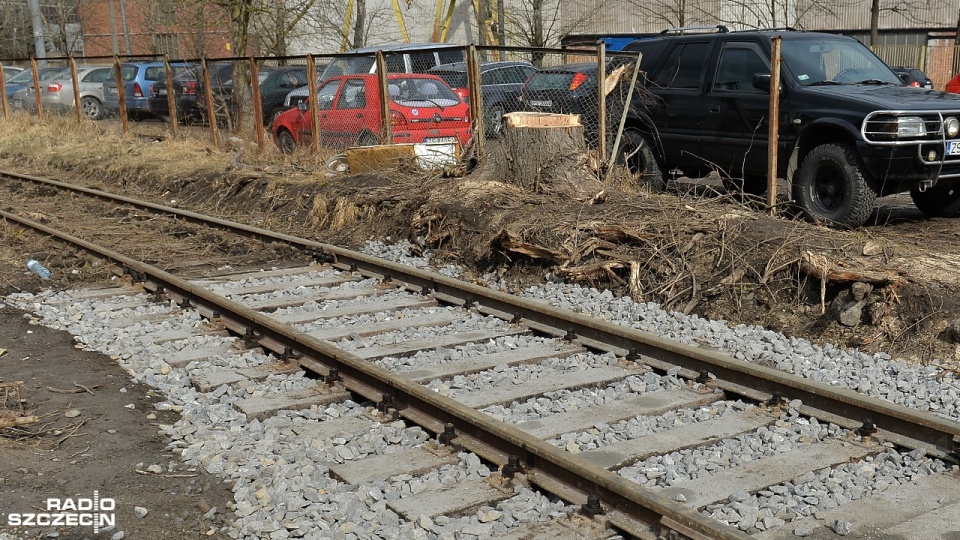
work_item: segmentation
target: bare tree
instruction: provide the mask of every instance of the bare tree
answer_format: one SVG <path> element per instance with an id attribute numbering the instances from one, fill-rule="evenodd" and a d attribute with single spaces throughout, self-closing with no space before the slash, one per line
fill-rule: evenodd
<path id="1" fill-rule="evenodd" d="M 348 17 L 347 7 L 348 3 L 343 0 L 315 0 L 309 11 L 303 18 L 298 28 L 299 34 L 310 37 L 304 40 L 303 47 L 311 50 L 328 52 L 350 48 L 359 48 L 368 44 L 396 40 L 395 31 L 395 14 L 390 3 L 378 2 L 378 6 L 371 5 L 370 0 L 355 0 L 353 8 Z"/>
<path id="2" fill-rule="evenodd" d="M 568 18 L 561 17 L 564 4 L 563 0 L 523 0 L 506 9 L 504 16 L 506 28 L 505 33 L 507 42 L 535 48 L 559 46 L 560 38 L 590 24 L 597 16 L 600 10 L 593 10 L 578 17 Z M 538 65 L 543 61 L 543 53 L 532 52 L 530 61 Z"/>
<path id="3" fill-rule="evenodd" d="M 927 14 L 940 12 L 936 7 L 937 2 L 930 0 L 870 0 L 870 46 L 879 45 L 879 30 L 881 17 L 897 16 L 906 22 L 925 24 L 938 27 L 942 22 L 928 18 Z"/>
<path id="4" fill-rule="evenodd" d="M 27 58 L 34 54 L 33 36 L 30 15 L 25 2 L 0 2 L 0 56 L 7 58 Z"/>
<path id="5" fill-rule="evenodd" d="M 258 55 L 271 56 L 284 56 L 288 54 L 289 43 L 301 21 L 309 14 L 314 7 L 317 0 L 264 0 L 262 7 L 252 21 L 252 33 L 258 37 L 259 45 Z"/>
<path id="6" fill-rule="evenodd" d="M 714 20 L 702 6 L 702 3 L 690 0 L 627 0 L 627 4 L 633 7 L 634 13 L 652 29 L 657 28 L 683 27 L 693 25 L 704 24 L 708 21 Z"/>

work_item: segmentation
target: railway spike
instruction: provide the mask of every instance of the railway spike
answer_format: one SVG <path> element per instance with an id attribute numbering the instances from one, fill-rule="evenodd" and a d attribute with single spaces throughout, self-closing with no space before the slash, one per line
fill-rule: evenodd
<path id="1" fill-rule="evenodd" d="M 711 379 L 709 371 L 706 369 L 701 369 L 698 376 L 694 381 L 700 384 L 704 384 L 710 381 Z"/>
<path id="2" fill-rule="evenodd" d="M 432 293 L 432 289 L 430 287 L 426 286 L 422 286 L 420 290 L 420 294 L 423 296 L 428 296 Z"/>
<path id="3" fill-rule="evenodd" d="M 516 312 L 516 315 L 515 313 L 510 321 L 510 324 L 518 325 L 522 322 L 522 318 L 520 314 Z"/>
<path id="4" fill-rule="evenodd" d="M 592 518 L 597 515 L 603 514 L 603 510 L 601 506 L 599 496 L 592 494 L 587 496 L 587 502 L 581 506 L 581 514 L 589 518 Z"/>
<path id="5" fill-rule="evenodd" d="M 503 465 L 501 471 L 501 476 L 506 479 L 512 479 L 515 475 L 521 471 L 519 456 L 515 455 L 508 456 L 508 460 L 507 464 Z"/>
<path id="6" fill-rule="evenodd" d="M 572 329 L 568 329 L 565 334 L 563 338 L 564 340 L 568 342 L 572 342 L 577 339 L 577 335 L 575 331 Z"/>
<path id="7" fill-rule="evenodd" d="M 323 380 L 329 385 L 335 384 L 341 380 L 339 374 L 339 370 L 336 368 L 330 368 L 327 375 Z"/>
<path id="8" fill-rule="evenodd" d="M 392 396 L 389 394 L 382 394 L 381 399 L 378 403 L 376 407 L 378 412 L 384 415 L 388 415 L 393 405 Z"/>
<path id="9" fill-rule="evenodd" d="M 631 348 L 628 353 L 625 357 L 626 360 L 635 362 L 639 360 L 640 358 L 640 354 L 636 348 Z"/>
<path id="10" fill-rule="evenodd" d="M 450 445 L 453 440 L 457 437 L 457 435 L 454 424 L 450 423 L 446 423 L 443 432 L 438 436 L 438 440 L 440 444 L 445 445 Z"/>
<path id="11" fill-rule="evenodd" d="M 863 423 L 861 427 L 857 429 L 857 433 L 862 437 L 868 437 L 876 433 L 877 433 L 878 429 L 871 419 L 866 419 Z"/>
<path id="12" fill-rule="evenodd" d="M 774 391 L 770 397 L 767 401 L 767 405 L 772 406 L 778 406 L 784 404 L 784 399 L 779 391 Z"/>
<path id="13" fill-rule="evenodd" d="M 390 273 L 384 273 L 382 279 L 382 283 L 391 283 L 393 279 Z"/>
<path id="14" fill-rule="evenodd" d="M 292 347 L 288 346 L 284 346 L 284 350 L 283 351 L 280 355 L 280 360 L 286 362 L 294 355 Z"/>
<path id="15" fill-rule="evenodd" d="M 181 298 L 181 300 L 178 306 L 182 309 L 186 309 L 190 307 L 191 303 L 190 298 L 185 296 Z"/>

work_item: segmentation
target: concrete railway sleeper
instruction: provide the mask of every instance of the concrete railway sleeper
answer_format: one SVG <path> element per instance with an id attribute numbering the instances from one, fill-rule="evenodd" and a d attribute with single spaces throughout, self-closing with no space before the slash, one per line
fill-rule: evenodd
<path id="1" fill-rule="evenodd" d="M 857 472 L 898 460 L 915 481 L 937 485 L 949 465 L 933 457 L 952 459 L 957 426 L 953 422 L 815 383 L 585 317 L 338 248 L 295 239 L 325 262 L 263 279 L 252 273 L 234 280 L 227 276 L 190 282 L 28 220 L 4 212 L 3 217 L 74 243 L 123 267 L 155 298 L 175 304 L 179 314 L 204 329 L 204 350 L 166 355 L 160 370 L 185 369 L 196 391 L 234 395 L 233 408 L 248 422 L 269 422 L 289 409 L 333 407 L 356 395 L 375 404 L 377 410 L 297 427 L 314 441 L 362 439 L 364 421 L 390 427 L 400 417 L 436 435 L 412 437 L 419 446 L 392 452 L 360 452 L 342 443 L 328 466 L 331 479 L 366 488 L 371 471 L 385 471 L 409 487 L 385 506 L 408 523 L 429 524 L 479 508 L 480 524 L 517 510 L 509 492 L 526 481 L 579 506 L 575 515 L 555 509 L 557 519 L 534 529 L 544 535 L 612 535 L 601 523 L 640 538 L 676 535 L 713 538 L 745 537 L 741 531 L 706 518 L 706 514 L 737 526 L 753 518 L 768 539 L 825 526 L 847 531 L 864 521 L 842 504 L 822 508 L 806 499 L 825 498 L 815 486 L 859 482 Z M 197 361 L 230 350 L 230 340 L 261 347 L 281 360 L 262 356 L 245 366 L 213 369 Z M 447 470 L 456 462 L 477 475 L 465 478 L 459 491 L 426 489 L 419 478 Z M 814 492 L 788 510 L 747 515 L 745 501 L 769 505 L 788 490 Z M 960 498 L 947 489 L 938 504 L 908 504 L 914 521 L 929 513 L 949 513 Z M 732 463 L 724 448 L 732 441 L 778 457 Z M 142 330 L 162 326 L 149 340 L 158 346 L 187 340 L 176 325 L 161 326 L 151 319 Z M 866 508 L 885 491 L 868 487 L 848 508 Z M 121 306 L 131 303 L 129 289 L 100 293 Z M 320 381 L 284 374 L 293 368 L 314 372 Z M 295 301 L 268 302 L 286 290 L 298 290 Z M 596 438 L 610 424 L 624 425 L 624 433 Z M 483 477 L 474 454 L 496 466 Z M 562 403 L 559 410 L 538 410 L 543 401 Z M 810 521 L 829 511 L 834 522 Z M 901 454 L 893 443 L 920 450 Z M 430 506 L 448 514 L 423 513 Z M 517 526 L 496 533 L 519 534 Z M 478 527 L 473 532 L 491 533 L 493 528 Z"/>

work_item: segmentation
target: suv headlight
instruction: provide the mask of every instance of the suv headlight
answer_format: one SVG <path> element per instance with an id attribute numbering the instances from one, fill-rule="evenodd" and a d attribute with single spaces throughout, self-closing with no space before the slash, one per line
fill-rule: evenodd
<path id="1" fill-rule="evenodd" d="M 926 135 L 926 129 L 923 118 L 917 116 L 909 116 L 905 117 L 897 117 L 897 137 L 918 137 Z"/>
<path id="2" fill-rule="evenodd" d="M 949 117 L 944 120 L 944 129 L 946 134 L 948 138 L 955 138 L 960 132 L 960 121 L 955 117 Z"/>

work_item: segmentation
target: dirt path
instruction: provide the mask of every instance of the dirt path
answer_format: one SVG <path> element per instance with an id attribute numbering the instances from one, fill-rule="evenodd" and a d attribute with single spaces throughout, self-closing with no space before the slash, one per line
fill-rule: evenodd
<path id="1" fill-rule="evenodd" d="M 59 499 L 65 509 L 69 499 L 92 498 L 96 490 L 100 499 L 114 499 L 115 511 L 102 513 L 114 516 L 116 527 L 100 534 L 99 538 L 138 538 L 143 539 L 230 538 L 219 530 L 233 515 L 226 507 L 233 494 L 220 480 L 202 471 L 188 469 L 167 447 L 168 439 L 159 434 L 159 424 L 177 422 L 177 412 L 155 410 L 152 404 L 160 400 L 147 386 L 131 383 L 127 373 L 107 356 L 77 349 L 71 335 L 29 323 L 29 316 L 7 305 L 0 312 L 0 383 L 22 382 L 20 389 L 24 414 L 38 416 L 38 422 L 0 431 L 0 529 L 15 538 L 37 538 L 56 531 L 60 539 L 93 538 L 91 526 L 68 526 L 52 527 L 12 526 L 18 513 L 25 522 L 26 514 L 45 513 L 48 499 Z M 0 411 L 19 412 L 14 392 L 0 392 Z"/>

